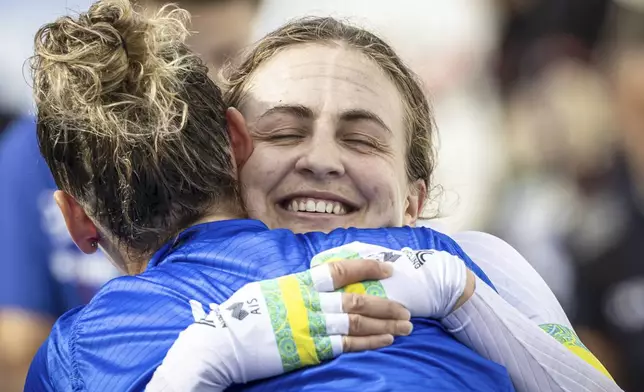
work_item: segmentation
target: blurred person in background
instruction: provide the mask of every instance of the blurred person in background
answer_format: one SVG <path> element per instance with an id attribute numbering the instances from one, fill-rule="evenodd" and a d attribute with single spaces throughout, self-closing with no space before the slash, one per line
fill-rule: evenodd
<path id="1" fill-rule="evenodd" d="M 590 244 L 587 248 L 591 253 L 602 246 L 599 240 L 612 231 L 610 224 L 596 225 L 598 221 L 612 222 L 610 212 L 594 207 L 600 200 L 588 194 L 595 178 L 605 172 L 612 153 L 612 133 L 608 131 L 611 125 L 610 108 L 607 91 L 600 74 L 591 67 L 575 59 L 560 59 L 541 71 L 541 75 L 530 82 L 525 82 L 511 94 L 507 108 L 508 154 L 512 163 L 504 188 L 500 190 L 501 196 L 494 226 L 497 233 L 520 250 L 544 278 L 568 313 L 574 311 L 574 263 L 567 246 L 572 234 Z"/>
<path id="2" fill-rule="evenodd" d="M 0 263 L 0 391 L 5 392 L 21 391 L 31 359 L 48 335 L 55 320 L 69 309 L 87 303 L 100 286 L 119 274 L 99 253 L 88 257 L 77 250 L 66 230 L 63 218 L 55 204 L 53 196 L 56 187 L 50 172 L 39 153 L 35 132 L 35 121 L 29 117 L 24 117 L 12 123 L 0 138 L 0 198 L 0 248 L 6 253 Z M 175 2 L 195 13 L 191 29 L 202 33 L 193 35 L 190 44 L 203 55 L 208 63 L 211 76 L 215 75 L 226 60 L 243 46 L 249 38 L 254 15 L 260 4 L 260 0 L 188 0 Z M 149 0 L 141 6 L 160 7 L 165 2 Z"/>
<path id="3" fill-rule="evenodd" d="M 209 68 L 211 78 L 217 79 L 218 72 L 226 62 L 233 60 L 233 56 L 250 41 L 253 23 L 263 0 L 184 0 L 174 1 L 152 0 L 139 0 L 141 4 L 151 11 L 155 10 L 168 3 L 174 3 L 191 13 L 191 23 L 190 30 L 197 32 L 189 37 L 187 43 L 192 50 L 203 58 Z"/>
<path id="4" fill-rule="evenodd" d="M 641 193 L 644 119 L 641 48 L 625 50 L 644 38 L 644 2 L 625 0 L 594 0 L 589 2 L 567 1 L 511 1 L 499 70 L 501 83 L 508 108 L 509 149 L 512 153 L 510 172 L 500 200 L 500 211 L 495 222 L 497 233 L 524 253 L 549 284 L 576 324 L 581 338 L 606 366 L 622 387 L 629 391 L 644 390 L 642 333 L 644 298 L 639 238 L 642 227 Z M 613 72 L 608 80 L 596 68 L 607 64 Z"/>
<path id="5" fill-rule="evenodd" d="M 644 45 L 618 50 L 610 77 L 615 112 L 618 146 L 609 171 L 595 186 L 601 187 L 604 203 L 595 205 L 597 209 L 603 207 L 605 219 L 595 221 L 593 226 L 609 226 L 610 230 L 601 240 L 602 247 L 588 250 L 589 241 L 571 241 L 572 254 L 575 258 L 577 270 L 576 310 L 574 321 L 578 327 L 579 335 L 613 373 L 620 384 L 627 391 L 644 391 L 644 264 L 642 257 L 644 253 L 644 158 Z"/>
<path id="6" fill-rule="evenodd" d="M 537 76 L 541 69 L 548 66 L 552 61 L 562 57 L 575 58 L 586 63 L 590 60 L 594 49 L 600 41 L 603 26 L 606 24 L 613 0 L 498 0 L 504 17 L 497 70 L 501 92 L 507 97 L 521 81 L 530 80 Z"/>

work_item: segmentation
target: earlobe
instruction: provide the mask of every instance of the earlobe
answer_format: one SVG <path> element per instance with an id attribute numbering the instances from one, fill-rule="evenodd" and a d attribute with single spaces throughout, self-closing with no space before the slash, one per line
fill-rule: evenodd
<path id="1" fill-rule="evenodd" d="M 70 195 L 62 191 L 55 191 L 54 198 L 65 220 L 66 225 L 72 239 L 76 244 L 80 250 L 87 254 L 93 253 L 97 251 L 99 238 L 98 233 L 98 229 L 77 201 Z"/>
<path id="2" fill-rule="evenodd" d="M 237 168 L 241 168 L 248 159 L 253 151 L 253 143 L 247 128 L 245 120 L 242 114 L 236 109 L 236 108 L 230 107 L 226 112 L 226 116 L 228 127 L 228 132 L 230 137 L 232 150 Z"/>
<path id="3" fill-rule="evenodd" d="M 411 184 L 406 201 L 405 209 L 404 224 L 408 226 L 415 226 L 418 219 L 422 213 L 427 195 L 427 188 L 423 180 L 418 180 Z"/>

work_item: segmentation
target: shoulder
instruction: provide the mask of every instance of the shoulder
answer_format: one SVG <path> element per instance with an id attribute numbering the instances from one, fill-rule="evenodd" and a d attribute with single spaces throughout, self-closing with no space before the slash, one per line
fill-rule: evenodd
<path id="1" fill-rule="evenodd" d="M 124 276 L 113 279 L 104 285 L 85 308 L 77 321 L 82 326 L 79 331 L 90 329 L 110 329 L 109 323 L 94 324 L 94 319 L 99 318 L 105 320 L 118 318 L 119 322 L 115 324 L 120 328 L 135 328 L 139 325 L 144 324 L 150 325 L 154 319 L 162 320 L 170 318 L 160 316 L 164 313 L 170 316 L 175 312 L 183 313 L 183 310 L 190 310 L 189 306 L 183 309 L 194 296 L 198 295 L 196 291 L 205 277 L 200 277 L 196 268 L 182 268 L 174 263 L 151 269 L 137 276 Z M 135 317 L 131 323 L 127 323 L 128 317 Z"/>
<path id="2" fill-rule="evenodd" d="M 453 234 L 452 238 L 463 250 L 463 251 L 483 269 L 494 282 L 501 280 L 499 283 L 503 286 L 508 277 L 514 279 L 518 279 L 524 276 L 526 280 L 531 279 L 535 279 L 542 280 L 542 278 L 523 256 L 509 244 L 503 240 L 493 235 L 487 233 L 474 231 L 467 231 Z"/>
<path id="3" fill-rule="evenodd" d="M 74 390 L 76 379 L 74 369 L 72 365 L 73 361 L 70 342 L 73 337 L 73 329 L 78 316 L 82 311 L 82 307 L 71 310 L 59 318 L 52 328 L 50 335 L 35 355 L 30 367 L 25 384 L 25 391 Z"/>
<path id="4" fill-rule="evenodd" d="M 522 273 L 526 273 L 532 277 L 536 276 L 541 280 L 540 276 L 522 255 L 509 244 L 500 238 L 487 233 L 475 231 L 467 231 L 453 234 L 451 237 L 471 259 L 481 266 L 488 274 L 496 275 L 498 281 L 498 275 L 494 271 L 502 271 L 506 274 L 517 275 Z"/>
<path id="5" fill-rule="evenodd" d="M 308 233 L 305 235 L 317 245 L 317 251 L 325 250 L 329 248 L 336 247 L 352 242 L 361 242 L 386 247 L 393 249 L 401 249 L 407 247 L 414 249 L 435 249 L 445 246 L 445 239 L 449 241 L 448 237 L 437 232 L 429 228 L 404 226 L 404 227 L 371 228 L 367 229 L 361 228 L 342 228 L 334 230 L 328 234 L 316 233 Z"/>
<path id="6" fill-rule="evenodd" d="M 522 255 L 507 242 L 500 238 L 488 233 L 476 231 L 466 231 L 464 232 L 459 232 L 451 235 L 452 239 L 467 252 L 472 250 L 479 254 L 484 254 L 497 255 L 501 254 L 510 260 L 521 264 L 527 262 Z"/>
<path id="7" fill-rule="evenodd" d="M 500 295 L 510 304 L 532 320 L 540 324 L 545 323 L 555 323 L 569 327 L 570 323 L 555 295 L 538 272 L 534 268 L 521 254 L 505 241 L 488 233 L 471 231 L 458 233 L 451 236 L 462 248 L 483 270 L 495 285 Z"/>
<path id="8" fill-rule="evenodd" d="M 490 275 L 499 276 L 499 272 L 505 275 L 510 275 L 515 279 L 522 278 L 526 280 L 532 279 L 542 281 L 543 279 L 527 260 L 515 249 L 509 244 L 503 240 L 493 235 L 483 232 L 470 231 L 453 234 L 452 237 L 463 250 L 465 252 Z"/>
<path id="9" fill-rule="evenodd" d="M 179 290 L 176 285 L 165 285 L 164 279 L 170 276 L 159 277 L 157 273 L 116 278 L 104 286 L 89 304 L 75 314 L 70 322 L 62 322 L 50 342 L 51 347 L 63 347 L 65 359 L 62 363 L 68 370 L 77 390 L 142 390 L 180 332 L 193 321 L 189 292 Z M 176 277 L 186 285 L 184 274 Z M 52 364 L 52 357 L 47 361 Z"/>

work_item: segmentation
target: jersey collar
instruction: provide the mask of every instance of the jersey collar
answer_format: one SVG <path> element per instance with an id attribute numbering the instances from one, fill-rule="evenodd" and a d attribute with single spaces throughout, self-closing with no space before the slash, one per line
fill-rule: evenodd
<path id="1" fill-rule="evenodd" d="M 268 227 L 262 222 L 258 220 L 248 219 L 233 219 L 213 222 L 209 222 L 195 225 L 188 228 L 179 233 L 176 237 L 165 244 L 154 254 L 147 265 L 146 270 L 152 267 L 162 264 L 170 254 L 180 248 L 185 244 L 197 238 L 201 235 L 206 233 L 210 234 L 215 233 L 216 236 L 227 236 L 242 231 L 261 231 L 268 230 Z"/>

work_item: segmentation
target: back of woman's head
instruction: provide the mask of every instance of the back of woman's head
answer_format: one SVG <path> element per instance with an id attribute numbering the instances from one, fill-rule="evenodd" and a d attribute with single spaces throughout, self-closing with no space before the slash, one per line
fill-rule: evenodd
<path id="1" fill-rule="evenodd" d="M 95 3 L 87 12 L 74 17 L 63 17 L 40 28 L 35 39 L 35 55 L 32 60 L 35 96 L 37 105 L 37 130 L 41 151 L 53 174 L 58 187 L 75 198 L 95 222 L 129 249 L 145 254 L 170 238 L 181 229 L 195 222 L 208 210 L 222 203 L 235 206 L 239 198 L 225 120 L 225 110 L 219 90 L 207 76 L 207 68 L 185 47 L 187 12 L 174 7 L 165 7 L 154 17 L 146 18 L 136 12 L 128 0 L 106 0 Z"/>
<path id="2" fill-rule="evenodd" d="M 376 63 L 395 84 L 403 98 L 405 110 L 405 121 L 407 128 L 407 160 L 406 165 L 408 180 L 412 183 L 421 179 L 429 190 L 434 166 L 434 147 L 432 143 L 435 127 L 432 112 L 425 92 L 419 79 L 404 63 L 391 46 L 374 34 L 364 29 L 343 22 L 331 17 L 304 17 L 287 23 L 265 36 L 244 56 L 238 66 L 230 68 L 224 76 L 227 86 L 224 96 L 227 106 L 241 107 L 246 94 L 252 83 L 249 83 L 255 71 L 274 56 L 284 50 L 295 45 L 315 43 L 326 44 L 339 44 L 358 51 Z"/>

